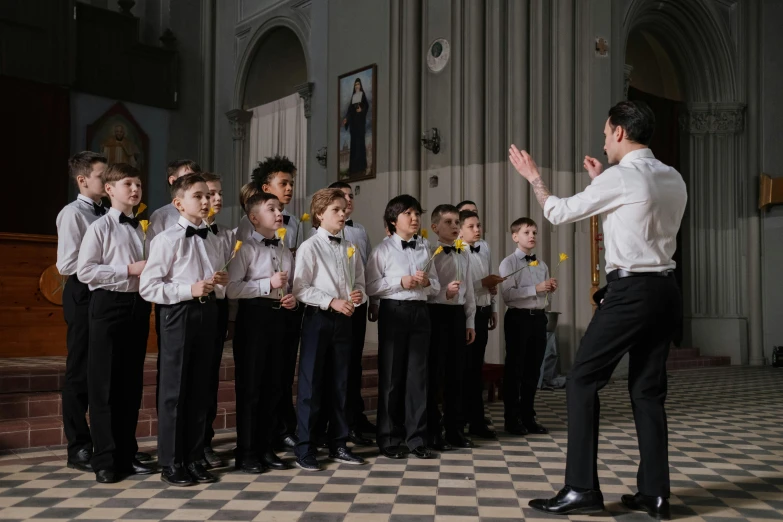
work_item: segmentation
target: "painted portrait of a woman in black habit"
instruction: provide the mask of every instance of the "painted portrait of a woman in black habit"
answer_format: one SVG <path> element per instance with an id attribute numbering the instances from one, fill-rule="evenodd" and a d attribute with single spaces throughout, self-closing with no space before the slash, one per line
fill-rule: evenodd
<path id="1" fill-rule="evenodd" d="M 375 65 L 352 73 L 348 73 L 340 77 L 339 88 L 341 119 L 339 158 L 339 179 L 360 179 L 374 177 L 375 173 L 374 163 L 374 116 L 373 95 L 375 80 Z"/>

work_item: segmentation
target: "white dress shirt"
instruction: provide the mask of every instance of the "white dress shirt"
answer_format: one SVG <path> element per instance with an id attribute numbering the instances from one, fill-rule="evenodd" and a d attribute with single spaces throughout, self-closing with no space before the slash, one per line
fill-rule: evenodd
<path id="1" fill-rule="evenodd" d="M 76 274 L 80 246 L 89 226 L 103 216 L 95 214 L 93 201 L 85 196 L 79 194 L 76 200 L 68 204 L 61 210 L 56 219 L 58 242 L 56 266 L 61 275 L 68 276 Z"/>
<path id="2" fill-rule="evenodd" d="M 171 202 L 153 212 L 150 216 L 150 224 L 148 230 L 147 236 L 150 241 L 158 234 L 176 224 L 180 218 L 180 214 L 176 207 Z"/>
<path id="3" fill-rule="evenodd" d="M 547 265 L 540 259 L 538 265 L 518 270 L 528 264 L 525 260 L 525 253 L 518 248 L 500 263 L 499 276 L 505 277 L 514 272 L 516 273 L 500 285 L 501 293 L 506 304 L 509 308 L 528 309 L 544 309 L 547 292 L 537 292 L 534 286 L 550 278 Z"/>
<path id="4" fill-rule="evenodd" d="M 472 282 L 474 277 L 467 248 L 460 254 L 455 251 L 449 253 L 443 252 L 435 257 L 433 261 L 441 284 L 439 292 L 428 297 L 428 304 L 439 304 L 459 306 L 463 306 L 465 313 L 467 328 L 474 328 L 476 307 L 474 290 Z M 450 299 L 446 297 L 448 284 L 458 280 L 462 281 L 457 295 Z M 447 247 L 452 247 L 452 245 L 439 242 L 437 247 L 433 248 L 433 253 L 438 246 Z"/>
<path id="5" fill-rule="evenodd" d="M 605 248 L 606 272 L 622 269 L 634 272 L 662 271 L 675 268 L 676 263 L 672 259 L 676 246 L 676 236 L 679 229 L 687 201 L 686 187 L 680 173 L 656 159 L 650 149 L 644 148 L 626 154 L 619 164 L 608 169 L 595 178 L 583 192 L 567 198 L 549 197 L 544 206 L 544 216 L 555 225 L 577 221 L 598 214 L 602 216 Z"/>
<path id="6" fill-rule="evenodd" d="M 245 213 L 240 219 L 238 226 L 235 231 L 236 239 L 244 242 L 249 240 L 252 236 L 255 231 L 252 223 L 249 219 Z"/>
<path id="7" fill-rule="evenodd" d="M 356 253 L 350 260 L 347 255 L 347 248 L 353 245 L 343 239 L 339 242 L 330 240 L 330 234 L 321 227 L 316 234 L 300 245 L 296 257 L 296 270 L 293 283 L 293 293 L 297 300 L 305 304 L 327 310 L 333 298 L 351 301 L 350 296 L 351 291 L 359 289 L 362 293 L 362 305 L 366 300 L 364 268 Z M 354 274 L 353 288 L 350 288 L 350 273 Z"/>
<path id="8" fill-rule="evenodd" d="M 216 237 L 219 248 L 217 258 L 219 262 L 216 266 L 216 270 L 219 270 L 224 267 L 230 258 L 236 243 L 235 234 L 233 230 L 218 224 L 217 226 L 218 230 Z M 216 296 L 219 299 L 224 299 L 226 296 L 226 287 L 218 284 L 215 288 Z"/>
<path id="9" fill-rule="evenodd" d="M 423 270 L 430 258 L 430 253 L 425 243 L 417 239 L 410 239 L 416 244 L 415 248 L 402 248 L 402 238 L 395 233 L 387 238 L 372 251 L 367 267 L 367 288 L 370 295 L 384 299 L 388 299 L 408 301 L 426 301 L 428 296 L 437 294 L 441 288 L 434 262 L 430 266 L 428 273 L 431 286 L 425 287 L 417 286 L 410 289 L 404 289 L 401 284 L 402 276 L 413 276 L 419 270 Z"/>
<path id="10" fill-rule="evenodd" d="M 169 305 L 194 299 L 191 292 L 191 286 L 199 281 L 211 279 L 216 271 L 220 270 L 226 262 L 221 260 L 221 250 L 218 238 L 210 232 L 203 241 L 197 234 L 186 238 L 186 228 L 191 227 L 200 229 L 206 227 L 204 221 L 197 227 L 181 216 L 175 225 L 165 230 L 152 239 L 147 263 L 140 279 L 140 294 L 145 300 L 158 304 Z M 217 296 L 218 290 L 225 291 L 219 284 L 214 288 Z"/>
<path id="11" fill-rule="evenodd" d="M 482 286 L 482 278 L 489 276 L 492 272 L 491 249 L 485 240 L 479 240 L 472 247 L 479 248 L 479 252 L 473 252 L 470 247 L 467 248 L 472 270 L 473 286 L 477 307 L 491 306 L 493 312 L 497 311 L 496 298 L 490 293 L 489 289 Z"/>
<path id="12" fill-rule="evenodd" d="M 360 253 L 363 265 L 367 265 L 371 251 L 370 240 L 365 228 L 360 223 L 350 220 L 351 224 L 346 223 L 346 225 L 340 235 L 342 238 L 346 239 L 354 245 L 359 253 Z M 310 236 L 313 236 L 318 232 L 316 227 L 311 228 Z"/>
<path id="13" fill-rule="evenodd" d="M 118 222 L 121 214 L 116 208 L 111 208 L 108 213 L 93 223 L 86 232 L 78 257 L 78 279 L 88 285 L 90 290 L 102 289 L 120 292 L 139 292 L 139 277 L 128 275 L 128 265 L 143 260 L 144 235 L 140 225 L 134 229 L 130 224 Z M 128 217 L 133 217 L 132 213 Z"/>
<path id="14" fill-rule="evenodd" d="M 294 260 L 290 250 L 281 243 L 276 246 L 272 245 L 266 246 L 262 235 L 254 231 L 250 238 L 244 242 L 228 269 L 230 281 L 227 288 L 227 298 L 232 299 L 255 298 L 281 299 L 280 289 L 271 289 L 271 279 L 277 271 L 287 271 L 289 278 L 288 288 L 283 288 L 284 295 L 291 292 L 293 280 Z"/>
<path id="15" fill-rule="evenodd" d="M 284 222 L 284 226 L 286 230 L 285 243 L 289 249 L 295 249 L 297 244 L 296 238 L 297 232 L 297 226 L 299 227 L 298 234 L 302 241 L 304 241 L 304 227 L 297 217 L 290 214 L 285 210 L 283 210 Z M 245 241 L 251 238 L 255 230 L 247 215 L 243 215 L 236 230 L 236 237 L 240 240 Z M 288 224 L 285 224 L 285 219 L 288 219 Z"/>

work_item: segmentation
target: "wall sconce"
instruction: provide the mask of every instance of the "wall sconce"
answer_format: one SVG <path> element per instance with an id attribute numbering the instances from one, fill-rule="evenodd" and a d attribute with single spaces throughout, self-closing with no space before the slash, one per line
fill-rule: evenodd
<path id="1" fill-rule="evenodd" d="M 316 155 L 316 159 L 320 166 L 324 168 L 328 167 L 327 166 L 327 149 L 326 147 L 322 147 L 317 151 Z"/>
<path id="2" fill-rule="evenodd" d="M 424 148 L 430 151 L 434 154 L 438 154 L 440 150 L 440 138 L 439 133 L 437 128 L 432 128 L 431 131 L 426 131 L 422 133 L 421 141 Z"/>

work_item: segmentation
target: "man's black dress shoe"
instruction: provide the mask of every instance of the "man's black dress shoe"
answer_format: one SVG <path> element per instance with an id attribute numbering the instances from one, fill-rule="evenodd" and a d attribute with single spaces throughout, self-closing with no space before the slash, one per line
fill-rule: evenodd
<path id="1" fill-rule="evenodd" d="M 544 426 L 537 422 L 538 421 L 534 419 L 530 421 L 523 421 L 522 423 L 526 430 L 531 434 L 547 434 L 549 433 L 548 429 L 544 427 Z"/>
<path id="2" fill-rule="evenodd" d="M 429 448 L 423 445 L 414 448 L 411 452 L 411 454 L 420 459 L 429 459 L 433 458 L 433 455 Z"/>
<path id="3" fill-rule="evenodd" d="M 658 520 L 671 520 L 671 514 L 670 505 L 668 499 L 664 497 L 657 497 L 647 496 L 637 493 L 634 495 L 623 495 L 621 498 L 622 503 L 631 510 L 640 511 L 646 511 L 649 516 Z"/>
<path id="4" fill-rule="evenodd" d="M 362 433 L 352 430 L 349 433 L 347 440 L 357 446 L 370 446 L 374 445 L 374 441 L 371 439 L 363 437 Z"/>
<path id="5" fill-rule="evenodd" d="M 96 482 L 106 484 L 119 482 L 119 475 L 112 469 L 103 469 L 96 472 Z"/>
<path id="6" fill-rule="evenodd" d="M 136 452 L 134 458 L 139 461 L 141 462 L 145 462 L 153 460 L 151 454 L 144 452 Z"/>
<path id="7" fill-rule="evenodd" d="M 432 449 L 439 451 L 450 451 L 455 449 L 441 437 L 437 437 L 433 439 L 427 446 Z"/>
<path id="8" fill-rule="evenodd" d="M 579 493 L 566 484 L 558 493 L 555 497 L 548 499 L 534 499 L 529 502 L 529 506 L 534 509 L 541 512 L 558 515 L 587 514 L 592 514 L 599 513 L 604 511 L 604 506 L 602 493 L 597 490 L 591 490 Z"/>
<path id="9" fill-rule="evenodd" d="M 204 460 L 208 465 L 207 469 L 214 468 L 219 468 L 224 466 L 224 463 L 220 456 L 217 454 L 211 446 L 204 446 Z"/>
<path id="10" fill-rule="evenodd" d="M 295 465 L 301 469 L 305 471 L 314 472 L 321 471 L 322 469 L 314 455 L 306 455 L 303 457 L 299 458 L 295 461 Z"/>
<path id="11" fill-rule="evenodd" d="M 397 460 L 406 458 L 402 450 L 397 446 L 387 446 L 389 447 L 380 448 L 381 455 L 387 458 Z"/>
<path id="12" fill-rule="evenodd" d="M 488 439 L 493 440 L 497 438 L 497 433 L 488 426 L 482 422 L 477 424 L 471 424 L 469 427 L 468 433 L 472 436 L 478 437 L 484 439 Z"/>
<path id="13" fill-rule="evenodd" d="M 280 445 L 284 448 L 288 450 L 293 450 L 299 442 L 298 438 L 295 434 L 287 435 L 280 440 Z"/>
<path id="14" fill-rule="evenodd" d="M 162 468 L 161 475 L 161 480 L 173 486 L 186 487 L 195 485 L 196 483 L 182 464 L 175 464 L 175 465 Z"/>
<path id="15" fill-rule="evenodd" d="M 504 427 L 504 431 L 510 434 L 514 435 L 523 436 L 528 434 L 528 430 L 523 424 L 519 423 L 506 423 Z"/>
<path id="16" fill-rule="evenodd" d="M 357 465 L 361 465 L 365 464 L 365 460 L 363 458 L 353 454 L 348 448 L 344 447 L 337 447 L 335 451 L 330 451 L 329 459 L 335 462 L 346 464 Z"/>
<path id="17" fill-rule="evenodd" d="M 455 448 L 474 448 L 475 446 L 471 440 L 467 437 L 460 431 L 447 431 L 445 438 L 446 442 Z"/>
<path id="18" fill-rule="evenodd" d="M 204 484 L 217 482 L 217 478 L 208 471 L 202 466 L 200 462 L 194 462 L 187 465 L 187 471 L 196 482 Z"/>
<path id="19" fill-rule="evenodd" d="M 134 475 L 148 475 L 157 473 L 159 471 L 155 465 L 146 464 L 142 463 L 135 459 L 134 459 L 129 466 L 123 470 L 129 474 Z"/>
<path id="20" fill-rule="evenodd" d="M 266 471 L 267 467 L 259 459 L 255 458 L 248 458 L 244 459 L 237 459 L 234 468 L 244 473 L 253 474 L 260 474 Z"/>
<path id="21" fill-rule="evenodd" d="M 93 470 L 90 461 L 92 456 L 91 452 L 87 449 L 80 449 L 73 458 L 69 458 L 67 462 L 67 467 L 69 468 L 78 470 L 84 472 L 92 472 Z"/>
<path id="22" fill-rule="evenodd" d="M 279 470 L 283 470 L 290 469 L 289 465 L 278 457 L 274 452 L 270 451 L 264 453 L 261 460 L 265 466 L 271 469 Z"/>

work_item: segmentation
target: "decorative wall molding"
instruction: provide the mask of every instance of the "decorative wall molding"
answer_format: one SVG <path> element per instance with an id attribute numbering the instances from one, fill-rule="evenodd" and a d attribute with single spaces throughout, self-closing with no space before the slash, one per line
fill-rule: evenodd
<path id="1" fill-rule="evenodd" d="M 311 110 L 312 94 L 314 83 L 312 82 L 308 82 L 296 86 L 296 90 L 299 95 L 304 101 L 304 110 L 305 116 L 308 120 L 311 115 Z"/>
<path id="2" fill-rule="evenodd" d="M 696 103 L 689 103 L 687 107 L 687 112 L 680 117 L 680 129 L 691 134 L 738 134 L 744 131 L 744 122 L 745 104 L 737 103 L 718 103 L 714 104 Z"/>
<path id="3" fill-rule="evenodd" d="M 234 141 L 244 141 L 246 137 L 247 125 L 252 117 L 252 112 L 239 109 L 233 109 L 225 114 L 232 126 L 232 137 Z"/>

